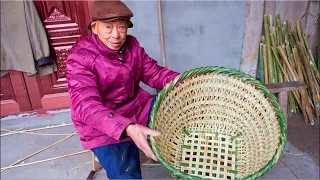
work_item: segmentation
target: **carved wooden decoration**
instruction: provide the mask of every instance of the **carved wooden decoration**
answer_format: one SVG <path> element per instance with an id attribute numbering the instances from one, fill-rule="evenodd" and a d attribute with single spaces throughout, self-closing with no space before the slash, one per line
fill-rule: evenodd
<path id="1" fill-rule="evenodd" d="M 66 65 L 66 61 L 68 54 L 69 51 L 72 47 L 77 41 L 80 36 L 80 32 L 78 24 L 72 21 L 70 17 L 67 16 L 61 12 L 56 8 L 53 8 L 53 10 L 49 17 L 44 21 L 47 31 L 50 45 L 52 46 L 55 52 L 57 64 L 58 71 L 57 74 L 58 78 L 57 81 L 59 82 L 63 81 L 65 77 Z"/>

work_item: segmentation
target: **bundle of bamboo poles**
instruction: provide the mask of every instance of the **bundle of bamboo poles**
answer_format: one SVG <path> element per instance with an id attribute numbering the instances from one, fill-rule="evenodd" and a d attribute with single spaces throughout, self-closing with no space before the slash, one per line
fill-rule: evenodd
<path id="1" fill-rule="evenodd" d="M 260 79 L 261 83 L 266 84 L 293 81 L 299 81 L 305 84 L 307 88 L 303 90 L 290 92 L 289 95 L 289 115 L 290 117 L 292 112 L 302 111 L 306 124 L 314 125 L 314 120 L 319 119 L 320 113 L 320 87 L 319 89 L 320 78 L 319 69 L 317 69 L 314 57 L 310 49 L 308 36 L 304 33 L 299 20 L 296 22 L 296 26 L 293 31 L 289 22 L 285 21 L 281 23 L 280 14 L 277 14 L 275 22 L 275 26 L 271 15 L 264 15 L 264 19 L 263 23 L 264 29 L 264 34 L 262 37 L 262 41 L 259 48 L 259 65 Z"/>

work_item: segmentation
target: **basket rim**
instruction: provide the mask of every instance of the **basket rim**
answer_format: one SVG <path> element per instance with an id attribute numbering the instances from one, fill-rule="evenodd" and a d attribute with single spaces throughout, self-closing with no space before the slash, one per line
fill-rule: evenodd
<path id="1" fill-rule="evenodd" d="M 279 104 L 277 99 L 261 82 L 249 75 L 236 69 L 228 68 L 220 66 L 205 66 L 203 67 L 195 68 L 184 72 L 179 75 L 168 83 L 166 85 L 158 94 L 154 103 L 152 107 L 150 115 L 149 128 L 154 130 L 154 123 L 157 111 L 166 93 L 173 88 L 183 80 L 191 76 L 196 75 L 212 72 L 219 74 L 226 74 L 238 77 L 244 79 L 248 83 L 254 85 L 257 89 L 262 91 L 265 96 L 270 98 L 270 104 L 274 107 L 279 124 L 280 125 L 281 135 L 278 147 L 275 153 L 270 161 L 262 168 L 253 174 L 246 177 L 243 179 L 255 179 L 260 177 L 270 170 L 278 161 L 282 152 L 284 151 L 284 147 L 287 140 L 287 130 L 285 118 L 282 109 Z M 199 177 L 190 175 L 183 172 L 173 167 L 166 162 L 160 154 L 156 146 L 154 138 L 151 136 L 149 137 L 152 150 L 159 161 L 170 173 L 174 175 L 186 179 L 202 179 Z"/>

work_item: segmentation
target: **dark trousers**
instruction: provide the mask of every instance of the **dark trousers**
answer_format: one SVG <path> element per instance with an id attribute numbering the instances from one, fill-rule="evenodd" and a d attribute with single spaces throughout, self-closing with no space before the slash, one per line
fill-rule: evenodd
<path id="1" fill-rule="evenodd" d="M 126 142 L 117 144 L 107 145 L 94 148 L 92 150 L 98 159 L 101 166 L 105 169 L 107 173 L 107 177 L 110 179 L 142 179 L 141 174 L 139 154 L 139 150 L 133 141 L 129 141 L 131 142 Z"/>
<path id="2" fill-rule="evenodd" d="M 140 161 L 139 150 L 133 141 L 125 142 L 117 144 L 107 145 L 98 147 L 91 149 L 95 155 L 98 159 L 101 166 L 105 169 L 107 173 L 107 177 L 110 179 L 142 179 L 141 172 Z M 155 101 L 155 97 L 151 104 L 149 115 L 150 116 L 151 109 Z"/>

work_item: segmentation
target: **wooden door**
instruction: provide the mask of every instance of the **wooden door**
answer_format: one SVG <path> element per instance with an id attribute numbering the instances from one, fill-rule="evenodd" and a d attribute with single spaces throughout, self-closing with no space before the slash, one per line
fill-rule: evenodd
<path id="1" fill-rule="evenodd" d="M 69 107 L 69 94 L 67 91 L 67 86 L 65 72 L 66 74 L 66 63 L 65 63 L 69 51 L 75 43 L 88 34 L 87 25 L 90 21 L 89 10 L 87 1 L 34 1 L 35 4 L 44 26 L 48 37 L 52 57 L 56 62 L 58 70 L 57 72 L 47 76 L 35 77 L 27 77 L 25 74 L 25 78 L 33 110 L 42 109 L 53 109 Z"/>
<path id="2" fill-rule="evenodd" d="M 67 93 L 66 72 L 66 60 L 69 52 L 73 45 L 88 34 L 87 26 L 91 19 L 90 15 L 91 1 L 33 1 L 42 21 L 44 27 L 46 31 L 50 48 L 51 56 L 56 63 L 58 70 L 57 72 L 46 76 L 34 77 L 28 77 L 24 72 L 13 71 L 1 78 L 1 116 L 29 111 L 34 111 L 66 108 L 70 107 L 70 99 L 68 91 Z"/>

